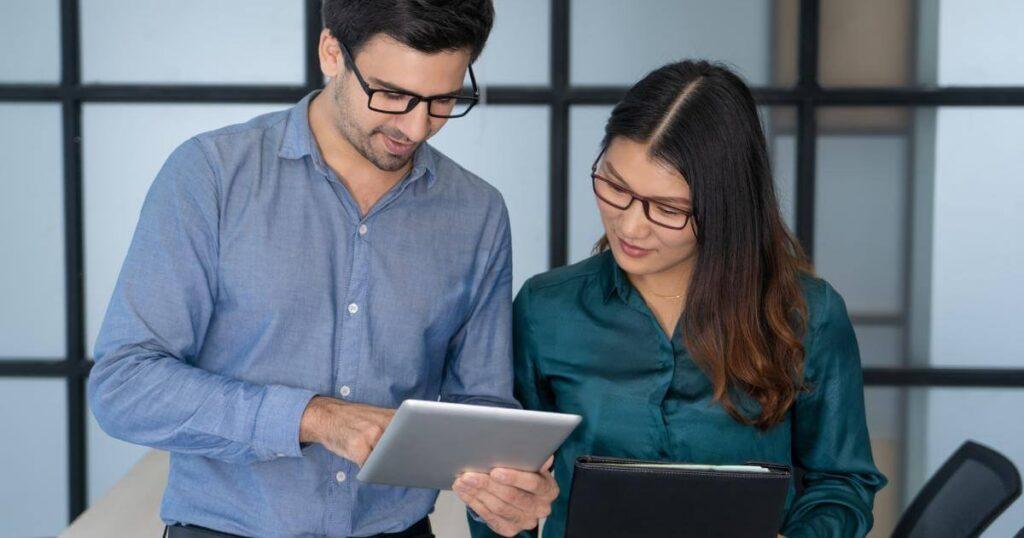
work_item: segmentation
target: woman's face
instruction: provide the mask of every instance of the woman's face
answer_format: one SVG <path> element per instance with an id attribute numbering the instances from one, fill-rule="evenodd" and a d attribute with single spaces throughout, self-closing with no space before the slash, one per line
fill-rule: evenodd
<path id="1" fill-rule="evenodd" d="M 611 251 L 619 266 L 630 275 L 649 276 L 672 271 L 692 262 L 698 252 L 693 218 L 688 219 L 684 229 L 679 230 L 663 227 L 649 220 L 640 201 L 634 199 L 627 209 L 619 209 L 595 196 Z M 619 137 L 613 139 L 597 166 L 597 174 L 624 189 L 651 200 L 650 214 L 665 223 L 680 218 L 672 210 L 678 208 L 689 212 L 692 208 L 689 186 L 679 171 L 659 161 L 652 160 L 648 153 L 649 145 Z"/>

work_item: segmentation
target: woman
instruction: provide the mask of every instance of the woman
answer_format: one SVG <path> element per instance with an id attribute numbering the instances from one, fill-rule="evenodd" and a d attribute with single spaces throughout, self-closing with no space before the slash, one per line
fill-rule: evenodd
<path id="1" fill-rule="evenodd" d="M 763 134 L 751 92 L 737 76 L 719 65 L 689 61 L 663 66 L 636 84 L 613 110 L 591 178 L 605 233 L 593 258 L 531 278 L 514 303 L 516 396 L 526 408 L 581 414 L 585 421 L 556 454 L 554 472 L 562 491 L 545 526 L 544 536 L 563 536 L 574 459 L 583 454 L 723 465 L 754 460 L 788 463 L 806 470 L 800 497 L 791 486 L 781 527 L 783 536 L 864 536 L 871 527 L 873 496 L 886 482 L 873 463 L 866 426 L 859 352 L 843 300 L 829 284 L 815 277 L 799 245 L 783 223 L 775 195 Z"/>

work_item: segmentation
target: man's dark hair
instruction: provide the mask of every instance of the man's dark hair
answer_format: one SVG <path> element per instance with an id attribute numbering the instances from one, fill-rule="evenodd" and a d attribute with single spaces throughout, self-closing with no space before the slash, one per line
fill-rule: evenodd
<path id="1" fill-rule="evenodd" d="M 345 45 L 354 57 L 371 36 L 382 33 L 408 46 L 425 53 L 431 53 L 469 48 L 471 52 L 471 61 L 475 61 L 482 51 L 493 24 L 494 12 L 492 0 L 323 0 L 322 7 L 323 26 Z"/>

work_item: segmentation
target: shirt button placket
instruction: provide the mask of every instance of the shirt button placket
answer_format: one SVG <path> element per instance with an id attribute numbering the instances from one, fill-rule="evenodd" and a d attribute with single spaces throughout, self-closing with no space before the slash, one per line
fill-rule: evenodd
<path id="1" fill-rule="evenodd" d="M 341 324 L 341 335 L 335 387 L 339 398 L 350 401 L 353 397 L 353 386 L 358 383 L 361 368 L 360 357 L 365 353 L 368 319 L 366 315 L 368 306 L 367 301 L 369 253 L 368 242 L 363 239 L 370 232 L 367 223 L 359 222 L 356 228 L 357 234 L 349 236 L 352 256 L 346 294 L 345 314 Z M 372 386 L 365 389 L 372 392 Z"/>

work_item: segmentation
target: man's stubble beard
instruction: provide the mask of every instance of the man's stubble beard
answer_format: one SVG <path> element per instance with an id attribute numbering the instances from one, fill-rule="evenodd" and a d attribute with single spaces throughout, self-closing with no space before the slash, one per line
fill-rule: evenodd
<path id="1" fill-rule="evenodd" d="M 408 164 L 415 154 L 415 150 L 406 157 L 397 157 L 389 153 L 376 151 L 372 144 L 372 139 L 375 134 L 380 133 L 398 140 L 407 138 L 398 131 L 388 129 L 384 127 L 378 127 L 366 134 L 352 121 L 352 117 L 343 97 L 343 86 L 339 79 L 334 85 L 332 95 L 338 114 L 335 120 L 336 127 L 342 136 L 366 159 L 383 171 L 392 172 L 400 170 Z"/>

